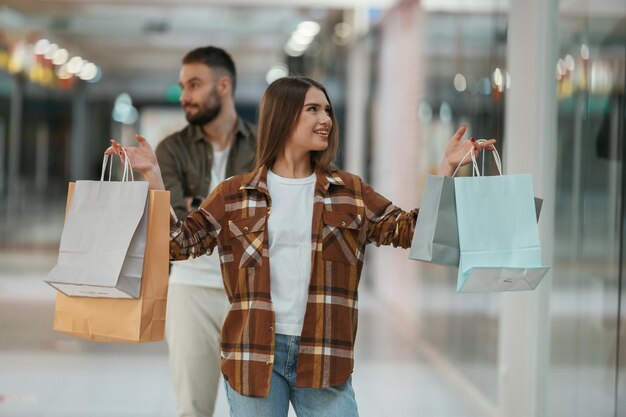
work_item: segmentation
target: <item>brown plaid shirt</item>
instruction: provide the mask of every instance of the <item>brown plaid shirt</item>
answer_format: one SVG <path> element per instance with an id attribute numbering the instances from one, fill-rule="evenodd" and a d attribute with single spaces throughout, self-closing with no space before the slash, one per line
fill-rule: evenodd
<path id="1" fill-rule="evenodd" d="M 311 236 L 313 247 L 308 300 L 300 342 L 297 370 L 297 387 L 327 387 L 342 384 L 349 378 L 353 368 L 353 351 L 357 326 L 358 304 L 358 288 L 366 244 L 372 242 L 377 245 L 410 246 L 418 209 L 406 213 L 377 193 L 358 177 L 333 167 L 328 173 L 317 170 Z M 171 217 L 170 259 L 177 260 L 199 256 L 218 247 L 224 284 L 231 306 L 221 332 L 222 372 L 233 389 L 245 396 L 266 397 L 269 391 L 274 349 L 274 316 L 270 291 L 267 220 L 271 212 L 271 199 L 267 187 L 267 168 L 262 168 L 254 172 L 229 178 L 220 184 L 198 209 L 181 222 Z"/>

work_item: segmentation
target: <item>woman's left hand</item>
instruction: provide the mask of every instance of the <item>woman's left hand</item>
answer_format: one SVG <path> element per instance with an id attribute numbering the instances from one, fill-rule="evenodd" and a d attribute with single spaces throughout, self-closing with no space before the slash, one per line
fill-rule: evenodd
<path id="1" fill-rule="evenodd" d="M 471 140 L 467 141 L 461 140 L 467 129 L 465 125 L 463 125 L 456 132 L 446 147 L 443 159 L 440 165 L 438 175 L 447 176 L 452 176 L 458 166 L 467 164 L 471 162 L 471 158 L 468 153 L 473 150 L 475 156 L 478 156 L 479 152 L 485 149 L 493 151 L 496 147 L 492 146 L 496 143 L 495 139 L 486 140 L 479 143 L 472 138 Z"/>

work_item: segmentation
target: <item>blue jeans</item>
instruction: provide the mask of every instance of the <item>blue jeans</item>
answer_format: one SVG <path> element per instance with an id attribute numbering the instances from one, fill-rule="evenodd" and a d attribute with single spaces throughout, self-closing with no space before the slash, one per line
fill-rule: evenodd
<path id="1" fill-rule="evenodd" d="M 359 417 L 354 393 L 350 379 L 345 383 L 339 386 L 324 388 L 302 388 L 296 387 L 296 372 L 300 337 L 296 336 L 289 336 L 277 334 L 275 340 L 274 362 L 269 395 L 265 398 L 258 398 L 242 396 L 231 388 L 228 383 L 224 380 L 230 411 L 231 417 L 287 417 L 290 400 L 298 417 Z"/>

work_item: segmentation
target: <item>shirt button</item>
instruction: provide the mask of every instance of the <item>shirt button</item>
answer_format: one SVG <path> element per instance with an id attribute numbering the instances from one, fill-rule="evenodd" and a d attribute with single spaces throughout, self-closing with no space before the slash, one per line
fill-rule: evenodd
<path id="1" fill-rule="evenodd" d="M 269 366 L 273 364 L 273 361 L 270 360 L 266 362 L 267 363 L 265 364 Z"/>
<path id="2" fill-rule="evenodd" d="M 345 221 L 342 221 L 341 224 L 341 226 L 345 227 L 346 224 Z"/>
<path id="3" fill-rule="evenodd" d="M 244 229 L 244 232 L 246 232 L 250 229 L 247 227 L 248 226 L 244 227 L 243 231 Z"/>
<path id="4" fill-rule="evenodd" d="M 273 332 L 274 330 L 274 326 L 269 326 L 268 328 L 269 332 Z"/>

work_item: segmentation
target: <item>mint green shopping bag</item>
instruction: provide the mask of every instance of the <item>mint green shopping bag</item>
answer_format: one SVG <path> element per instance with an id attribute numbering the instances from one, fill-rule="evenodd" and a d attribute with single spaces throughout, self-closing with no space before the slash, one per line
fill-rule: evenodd
<path id="1" fill-rule="evenodd" d="M 535 204 L 530 174 L 516 175 L 482 176 L 455 178 L 455 189 L 460 255 L 457 291 L 462 292 L 532 290 L 539 284 L 550 268 L 542 266 L 540 246 Z"/>

